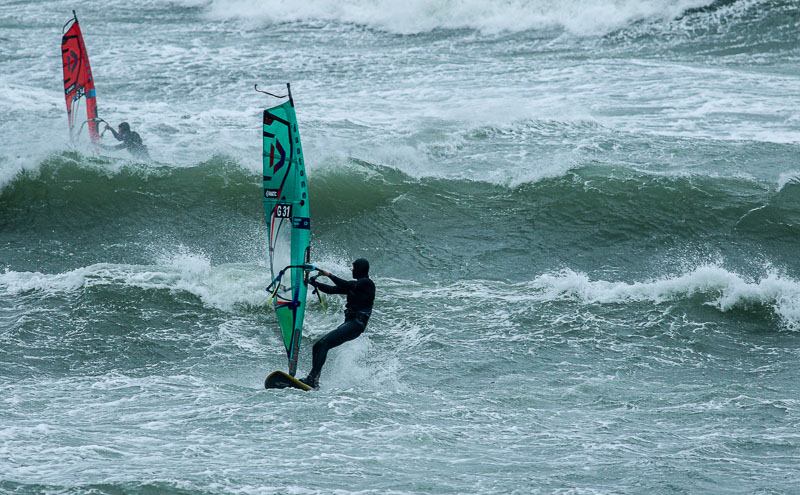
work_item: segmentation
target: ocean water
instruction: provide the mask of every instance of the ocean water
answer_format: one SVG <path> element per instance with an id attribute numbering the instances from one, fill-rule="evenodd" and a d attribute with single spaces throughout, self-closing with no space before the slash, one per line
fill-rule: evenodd
<path id="1" fill-rule="evenodd" d="M 0 2 L 0 310 L 0 494 L 257 494 L 666 493 L 788 494 L 800 491 L 800 3 L 788 0 L 408 0 L 272 0 L 78 1 Z M 264 376 L 287 366 L 273 310 L 266 307 L 268 274 L 261 190 L 261 111 L 278 101 L 253 91 L 253 85 L 276 91 L 291 81 L 309 174 L 313 262 L 345 277 L 354 258 L 368 257 L 378 290 L 374 315 L 364 336 L 330 352 L 319 392 L 264 391 Z M 113 124 L 128 120 L 150 148 L 152 163 L 95 154 L 69 142 L 61 81 L 60 36 L 73 8 L 78 14 L 94 72 L 100 116 Z M 310 302 L 298 373 L 310 369 L 310 345 L 342 320 L 343 300 L 331 296 L 327 314 Z"/>

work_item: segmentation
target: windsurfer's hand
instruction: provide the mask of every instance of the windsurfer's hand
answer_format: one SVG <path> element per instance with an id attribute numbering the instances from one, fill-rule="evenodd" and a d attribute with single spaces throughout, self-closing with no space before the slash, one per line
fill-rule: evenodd
<path id="1" fill-rule="evenodd" d="M 110 127 L 107 123 L 104 128 L 104 130 L 109 130 L 110 128 Z"/>
<path id="2" fill-rule="evenodd" d="M 323 269 L 319 269 L 318 271 L 320 275 L 324 276 L 329 277 L 330 273 L 327 271 Z"/>

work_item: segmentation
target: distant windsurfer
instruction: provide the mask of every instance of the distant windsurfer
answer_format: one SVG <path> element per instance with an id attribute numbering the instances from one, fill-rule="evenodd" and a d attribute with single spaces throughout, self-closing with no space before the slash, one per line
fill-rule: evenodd
<path id="1" fill-rule="evenodd" d="M 362 334 L 366 327 L 372 311 L 375 295 L 375 284 L 369 277 L 369 262 L 363 258 L 359 258 L 352 263 L 352 275 L 354 280 L 350 281 L 342 279 L 323 269 L 318 270 L 319 274 L 329 278 L 336 286 L 324 284 L 312 279 L 312 284 L 316 289 L 328 294 L 346 294 L 345 321 L 338 327 L 327 334 L 314 344 L 312 352 L 312 368 L 307 377 L 299 380 L 314 388 L 319 388 L 319 378 L 329 350 L 356 338 Z"/>
<path id="2" fill-rule="evenodd" d="M 118 131 L 107 124 L 104 131 L 110 129 L 115 139 L 123 143 L 115 146 L 100 145 L 105 149 L 118 150 L 124 149 L 130 152 L 134 158 L 149 160 L 150 158 L 147 148 L 143 143 L 140 135 L 136 132 L 131 131 L 130 126 L 126 121 L 119 124 Z"/>

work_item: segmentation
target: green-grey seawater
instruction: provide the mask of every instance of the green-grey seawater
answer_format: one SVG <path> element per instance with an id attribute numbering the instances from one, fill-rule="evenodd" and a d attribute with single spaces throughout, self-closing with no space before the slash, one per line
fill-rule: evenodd
<path id="1" fill-rule="evenodd" d="M 286 1 L 200 0 L 106 2 L 46 0 L 0 4 L 0 276 L 0 494 L 120 494 L 701 493 L 797 493 L 800 475 L 800 5 L 789 0 L 463 1 Z M 263 391 L 264 376 L 287 365 L 273 310 L 267 306 L 266 230 L 261 199 L 261 110 L 276 103 L 251 87 L 279 89 L 287 80 L 292 86 L 309 177 L 313 262 L 345 277 L 354 258 L 368 257 L 378 290 L 375 311 L 364 336 L 331 352 L 318 392 Z M 101 156 L 68 141 L 59 50 L 61 27 L 76 9 L 94 72 L 100 116 L 114 124 L 127 120 L 149 146 L 154 162 L 131 161 L 124 153 Z M 342 321 L 343 300 L 332 296 L 326 312 L 310 297 L 299 370 L 309 370 L 311 344 Z"/>

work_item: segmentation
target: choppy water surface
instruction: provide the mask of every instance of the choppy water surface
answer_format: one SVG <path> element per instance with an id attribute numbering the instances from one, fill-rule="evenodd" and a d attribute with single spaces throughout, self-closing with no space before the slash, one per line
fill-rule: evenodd
<path id="1" fill-rule="evenodd" d="M 800 482 L 800 120 L 800 7 L 793 1 L 449 1 L 248 2 L 241 0 L 66 3 L 52 0 L 0 5 L 0 187 L 0 493 L 793 493 Z M 285 366 L 274 313 L 266 306 L 268 275 L 260 191 L 260 111 L 276 102 L 251 90 L 253 83 L 277 90 L 291 81 L 309 170 L 313 261 L 343 276 L 355 257 L 369 257 L 378 289 L 375 314 L 364 336 L 330 353 L 319 392 L 263 391 L 264 376 Z M 99 157 L 69 144 L 61 85 L 60 29 L 74 7 L 79 15 L 96 80 L 100 115 L 114 124 L 126 119 L 143 137 L 155 161 L 141 164 L 122 157 Z M 343 301 L 331 296 L 327 313 L 310 303 L 299 372 L 310 368 L 310 344 L 340 323 Z"/>

